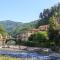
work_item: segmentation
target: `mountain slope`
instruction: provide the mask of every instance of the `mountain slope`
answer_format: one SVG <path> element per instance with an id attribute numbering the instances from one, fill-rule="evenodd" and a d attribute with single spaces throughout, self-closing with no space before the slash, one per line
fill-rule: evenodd
<path id="1" fill-rule="evenodd" d="M 18 23 L 13 21 L 7 20 L 5 21 L 0 21 L 0 24 L 4 26 L 8 32 L 12 32 L 16 27 L 20 25 L 21 27 L 22 23 Z"/>
<path id="2" fill-rule="evenodd" d="M 17 28 L 19 28 L 21 30 L 24 28 L 29 28 L 27 27 L 34 28 L 35 28 L 35 26 L 37 22 L 38 21 L 35 21 L 28 23 L 16 22 L 10 20 L 6 20 L 4 21 L 0 21 L 0 24 L 4 26 L 5 27 L 7 32 L 9 33 L 13 33 L 16 29 Z"/>

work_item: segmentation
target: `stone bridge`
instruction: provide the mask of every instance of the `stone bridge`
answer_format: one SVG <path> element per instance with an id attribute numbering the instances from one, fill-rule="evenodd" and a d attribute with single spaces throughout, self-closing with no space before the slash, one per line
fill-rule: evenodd
<path id="1" fill-rule="evenodd" d="M 0 46 L 2 46 L 6 45 L 6 42 L 10 40 L 16 40 L 16 38 L 0 38 Z"/>

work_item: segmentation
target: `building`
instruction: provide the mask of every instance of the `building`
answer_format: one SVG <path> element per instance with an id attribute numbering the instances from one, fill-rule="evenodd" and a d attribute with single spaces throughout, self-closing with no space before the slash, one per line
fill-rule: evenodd
<path id="1" fill-rule="evenodd" d="M 41 27 L 40 25 L 38 29 L 41 31 L 48 31 L 49 27 L 49 25 L 42 25 Z"/>
<path id="2" fill-rule="evenodd" d="M 26 41 L 27 41 L 30 36 L 35 33 L 43 31 L 48 31 L 49 27 L 49 25 L 42 25 L 41 27 L 40 25 L 38 29 L 33 29 L 25 32 L 17 35 L 17 40 Z"/>
<path id="3" fill-rule="evenodd" d="M 17 40 L 26 41 L 28 40 L 28 37 L 33 33 L 29 32 L 25 32 L 17 35 Z"/>
<path id="4" fill-rule="evenodd" d="M 0 34 L 0 46 L 4 46 L 6 44 L 6 40 L 10 39 L 12 37 L 8 35 L 2 36 L 4 35 Z"/>
<path id="5" fill-rule="evenodd" d="M 33 29 L 29 31 L 31 32 L 30 33 L 34 34 L 35 33 L 40 31 L 40 29 Z"/>

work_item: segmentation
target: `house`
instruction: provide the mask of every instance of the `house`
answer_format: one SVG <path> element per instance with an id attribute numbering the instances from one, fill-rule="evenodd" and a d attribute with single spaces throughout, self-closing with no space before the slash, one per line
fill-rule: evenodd
<path id="1" fill-rule="evenodd" d="M 32 33 L 33 34 L 40 31 L 40 29 L 33 29 L 29 31 Z"/>
<path id="2" fill-rule="evenodd" d="M 41 31 L 48 31 L 49 27 L 49 25 L 42 25 L 41 27 L 40 25 L 38 29 Z"/>
<path id="3" fill-rule="evenodd" d="M 26 41 L 28 40 L 28 37 L 33 33 L 29 32 L 25 32 L 17 35 L 17 40 Z"/>
<path id="4" fill-rule="evenodd" d="M 0 46 L 4 46 L 7 39 L 8 41 L 8 39 L 12 37 L 8 35 L 2 36 L 4 35 L 0 34 Z"/>
<path id="5" fill-rule="evenodd" d="M 17 35 L 17 40 L 26 41 L 27 41 L 30 36 L 35 33 L 42 31 L 47 31 L 49 27 L 49 25 L 42 25 L 41 27 L 40 25 L 38 29 L 32 29 L 23 33 Z"/>
<path id="6" fill-rule="evenodd" d="M 17 35 L 17 40 L 26 41 L 27 41 L 30 36 L 35 33 L 39 31 L 39 29 L 33 29 L 28 31 L 27 31 L 23 33 Z"/>

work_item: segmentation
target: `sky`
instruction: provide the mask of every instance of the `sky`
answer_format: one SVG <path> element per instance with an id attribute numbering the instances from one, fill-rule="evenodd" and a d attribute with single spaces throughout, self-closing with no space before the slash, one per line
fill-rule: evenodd
<path id="1" fill-rule="evenodd" d="M 59 2 L 60 2 L 60 0 L 0 0 L 0 21 L 9 20 L 15 21 L 18 22 L 24 22 L 24 23 L 33 21 L 39 19 L 39 15 L 41 11 L 42 13 L 43 9 L 50 8 L 52 6 L 53 6 Z"/>

